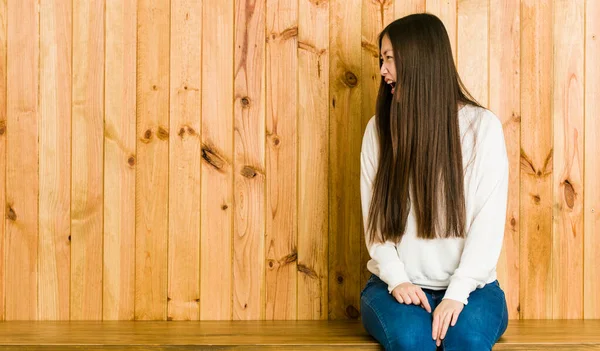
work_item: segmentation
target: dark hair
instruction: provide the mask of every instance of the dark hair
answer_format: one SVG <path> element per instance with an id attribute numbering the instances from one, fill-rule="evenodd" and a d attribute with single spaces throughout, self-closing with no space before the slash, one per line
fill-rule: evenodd
<path id="1" fill-rule="evenodd" d="M 430 14 L 414 14 L 392 21 L 379 35 L 379 47 L 381 51 L 382 39 L 387 34 L 392 44 L 396 70 L 396 84 L 395 93 L 391 95 L 391 89 L 382 76 L 376 106 L 376 122 L 379 139 L 379 163 L 373 186 L 373 196 L 369 211 L 368 230 L 371 241 L 400 241 L 405 231 L 412 198 L 417 225 L 417 237 L 425 239 L 457 237 L 465 237 L 466 215 L 463 164 L 458 116 L 459 104 L 480 106 L 468 92 L 461 81 L 456 69 L 447 32 L 440 19 Z M 444 218 L 446 226 L 440 226 Z"/>

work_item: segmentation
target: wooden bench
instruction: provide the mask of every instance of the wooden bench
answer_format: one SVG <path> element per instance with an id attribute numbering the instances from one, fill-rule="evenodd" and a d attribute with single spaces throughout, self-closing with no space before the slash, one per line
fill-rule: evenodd
<path id="1" fill-rule="evenodd" d="M 358 321 L 292 321 L 158 322 L 131 321 L 79 322 L 33 322 L 9 321 L 0 323 L 0 350 L 205 350 L 381 350 L 380 346 L 366 333 Z M 600 350 L 600 320 L 555 320 L 530 321 L 511 321 L 507 332 L 493 350 Z"/>

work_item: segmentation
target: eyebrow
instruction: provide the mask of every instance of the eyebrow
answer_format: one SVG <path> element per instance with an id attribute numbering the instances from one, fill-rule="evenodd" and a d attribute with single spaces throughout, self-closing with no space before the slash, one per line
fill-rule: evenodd
<path id="1" fill-rule="evenodd" d="M 389 49 L 385 51 L 384 50 L 383 55 L 384 55 L 388 52 L 393 50 Z"/>

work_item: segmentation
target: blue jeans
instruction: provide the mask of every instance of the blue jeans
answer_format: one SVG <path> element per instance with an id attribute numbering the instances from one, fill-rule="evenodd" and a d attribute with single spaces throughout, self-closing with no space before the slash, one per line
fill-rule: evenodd
<path id="1" fill-rule="evenodd" d="M 399 303 L 388 291 L 387 284 L 380 280 L 376 275 L 372 275 L 361 293 L 361 313 L 362 323 L 367 332 L 372 336 L 389 351 L 417 350 L 436 351 L 436 344 L 432 337 L 432 315 L 420 306 L 403 304 Z M 490 350 L 507 328 L 508 322 L 508 313 L 505 296 L 497 281 L 493 281 L 482 288 L 474 290 L 469 296 L 468 303 L 461 312 L 455 326 L 450 326 L 443 341 L 441 350 L 447 351 L 456 350 L 466 351 L 471 350 L 481 351 Z M 444 296 L 445 290 L 435 290 L 423 289 L 433 311 L 439 304 Z"/>

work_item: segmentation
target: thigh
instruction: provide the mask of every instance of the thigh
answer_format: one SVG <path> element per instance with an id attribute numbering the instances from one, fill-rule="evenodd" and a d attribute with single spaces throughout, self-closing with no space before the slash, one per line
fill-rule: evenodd
<path id="1" fill-rule="evenodd" d="M 432 316 L 420 306 L 401 304 L 387 291 L 387 284 L 373 275 L 361 293 L 361 317 L 363 325 L 368 332 L 384 346 L 386 350 L 421 350 L 432 351 L 436 350 L 435 341 L 431 338 L 432 328 Z M 433 300 L 428 296 L 429 301 L 432 306 Z"/>
<path id="2" fill-rule="evenodd" d="M 472 292 L 468 299 L 468 303 L 460 314 L 457 322 L 455 326 L 449 328 L 445 339 L 443 342 L 445 351 L 458 350 L 490 350 L 506 329 L 508 322 L 508 314 L 505 297 L 504 293 L 496 281 Z"/>

